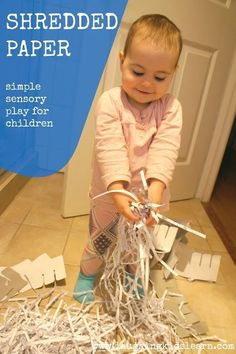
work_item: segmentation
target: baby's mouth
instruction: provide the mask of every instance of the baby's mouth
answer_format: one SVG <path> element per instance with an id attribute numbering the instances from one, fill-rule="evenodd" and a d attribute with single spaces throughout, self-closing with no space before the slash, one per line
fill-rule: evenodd
<path id="1" fill-rule="evenodd" d="M 138 92 L 143 94 L 148 95 L 152 94 L 152 92 L 148 92 L 138 89 L 136 89 Z"/>

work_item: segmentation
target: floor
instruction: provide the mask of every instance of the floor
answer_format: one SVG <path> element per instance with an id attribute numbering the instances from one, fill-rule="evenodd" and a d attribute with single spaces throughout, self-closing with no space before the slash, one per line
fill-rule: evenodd
<path id="1" fill-rule="evenodd" d="M 210 202 L 203 204 L 206 211 L 214 225 L 226 247 L 229 253 L 236 264 L 236 224 L 235 220 L 236 210 L 236 151 L 232 149 L 226 152 L 214 189 Z"/>
<path id="2" fill-rule="evenodd" d="M 60 210 L 63 180 L 63 174 L 57 174 L 44 178 L 34 178 L 30 180 L 0 217 L 0 266 L 11 266 L 27 258 L 33 259 L 45 252 L 52 257 L 63 254 L 67 273 L 66 287 L 70 299 L 78 272 L 81 254 L 86 241 L 88 217 L 84 216 L 64 219 L 60 216 Z M 189 244 L 192 248 L 209 253 L 220 254 L 222 259 L 219 275 L 216 283 L 198 281 L 190 282 L 184 279 L 177 279 L 179 290 L 186 296 L 192 309 L 200 318 L 208 324 L 210 335 L 216 335 L 226 339 L 227 343 L 236 343 L 236 267 L 199 201 L 195 199 L 191 200 L 172 203 L 168 217 L 186 219 L 190 221 L 193 228 L 207 234 L 206 241 L 193 235 L 188 236 Z M 206 351 L 202 353 L 232 353 L 236 351 L 222 349 Z M 186 350 L 185 353 L 197 353 L 197 350 Z"/>

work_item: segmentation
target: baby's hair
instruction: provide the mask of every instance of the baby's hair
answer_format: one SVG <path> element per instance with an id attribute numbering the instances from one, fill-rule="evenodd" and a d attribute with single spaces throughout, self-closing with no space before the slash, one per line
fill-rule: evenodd
<path id="1" fill-rule="evenodd" d="M 141 40 L 148 40 L 155 44 L 158 47 L 163 47 L 177 52 L 177 64 L 182 48 L 182 42 L 181 33 L 178 27 L 171 21 L 165 16 L 158 14 L 151 14 L 149 15 L 145 15 L 136 20 L 131 26 L 129 30 L 125 44 L 124 51 L 125 57 L 128 52 L 131 45 L 132 41 L 135 36 L 139 36 Z"/>

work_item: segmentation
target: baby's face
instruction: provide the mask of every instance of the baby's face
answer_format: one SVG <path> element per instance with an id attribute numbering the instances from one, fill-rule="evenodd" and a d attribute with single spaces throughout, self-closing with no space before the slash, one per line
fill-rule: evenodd
<path id="1" fill-rule="evenodd" d="M 125 57 L 123 53 L 120 53 L 122 80 L 122 86 L 127 95 L 129 100 L 132 105 L 139 109 L 143 109 L 151 102 L 158 99 L 167 93 L 169 87 L 176 67 L 177 56 L 176 52 L 161 48 L 158 48 L 150 43 L 146 43 L 134 38 L 128 51 Z"/>

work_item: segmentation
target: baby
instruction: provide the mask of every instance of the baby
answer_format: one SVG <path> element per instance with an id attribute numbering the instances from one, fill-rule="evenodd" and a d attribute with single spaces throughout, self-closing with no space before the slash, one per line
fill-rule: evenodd
<path id="1" fill-rule="evenodd" d="M 155 14 L 143 16 L 133 23 L 128 33 L 124 49 L 120 54 L 120 66 L 122 77 L 122 85 L 103 93 L 99 100 L 96 115 L 95 154 L 90 195 L 91 199 L 104 191 L 123 189 L 137 191 L 142 187 L 140 172 L 143 169 L 148 185 L 148 198 L 151 202 L 168 206 L 169 196 L 169 186 L 175 166 L 179 148 L 182 119 L 181 105 L 174 97 L 167 92 L 176 69 L 182 46 L 182 41 L 180 32 L 176 25 L 165 16 Z M 127 196 L 117 193 L 112 194 L 93 200 L 90 215 L 89 240 L 84 250 L 80 266 L 80 273 L 74 289 L 74 296 L 77 301 L 89 303 L 94 300 L 94 282 L 102 264 L 104 255 L 116 240 L 116 225 L 121 214 L 131 222 L 137 222 L 139 217 L 130 210 L 131 199 Z M 128 277 L 134 278 L 135 269 L 134 265 L 128 265 L 126 270 Z M 147 220 L 148 226 L 153 223 L 151 216 Z M 141 286 L 140 295 L 144 292 Z"/>

